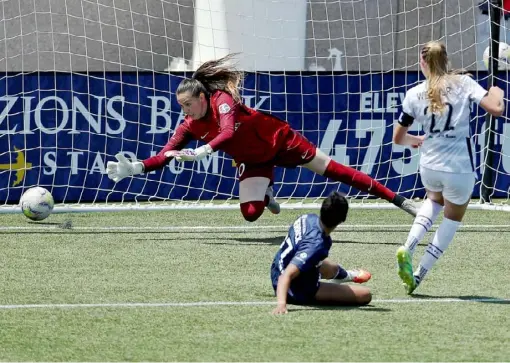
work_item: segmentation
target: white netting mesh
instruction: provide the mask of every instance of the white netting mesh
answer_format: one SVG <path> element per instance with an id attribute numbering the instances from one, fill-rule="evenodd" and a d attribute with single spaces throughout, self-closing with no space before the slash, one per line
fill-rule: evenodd
<path id="1" fill-rule="evenodd" d="M 429 40 L 436 39 L 446 42 L 453 67 L 469 69 L 482 83 L 487 76 L 481 57 L 488 44 L 489 15 L 484 14 L 479 0 L 418 0 L 248 0 L 96 0 L 10 0 L 0 2 L 0 197 L 1 205 L 15 205 L 24 190 L 35 185 L 47 187 L 61 204 L 88 203 L 108 206 L 128 201 L 174 201 L 183 204 L 237 199 L 238 187 L 235 168 L 229 158 L 220 152 L 202 162 L 179 164 L 174 161 L 164 170 L 126 180 L 116 185 L 105 176 L 105 165 L 120 149 L 133 158 L 143 159 L 158 152 L 183 117 L 174 96 L 177 84 L 202 62 L 232 52 L 239 52 L 240 66 L 249 73 L 242 92 L 245 103 L 283 118 L 336 160 L 362 170 L 406 197 L 422 197 L 424 191 L 417 175 L 418 152 L 392 145 L 391 134 L 405 91 L 422 79 L 418 72 L 419 46 Z M 348 186 L 331 182 L 305 169 L 276 169 L 275 190 L 278 198 L 315 201 L 337 188 L 353 197 L 367 197 Z M 497 197 L 507 198 L 510 166 L 505 118 L 498 120 L 494 163 Z M 475 135 L 477 169 L 481 175 L 484 156 L 484 116 L 475 109 L 473 128 Z M 507 86 L 505 71 L 498 76 L 499 86 Z M 509 42 L 504 18 L 501 39 Z"/>

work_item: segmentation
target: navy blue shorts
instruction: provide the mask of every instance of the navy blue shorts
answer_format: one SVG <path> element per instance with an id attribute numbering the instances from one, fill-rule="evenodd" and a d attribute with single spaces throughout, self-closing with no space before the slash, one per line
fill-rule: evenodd
<path id="1" fill-rule="evenodd" d="M 319 277 L 318 275 L 300 274 L 297 278 L 292 281 L 287 296 L 287 302 L 291 304 L 301 305 L 304 304 L 310 304 L 315 302 L 315 296 L 320 286 Z M 273 288 L 276 294 L 277 285 L 280 274 L 278 267 L 273 264 L 271 267 L 271 277 Z"/>

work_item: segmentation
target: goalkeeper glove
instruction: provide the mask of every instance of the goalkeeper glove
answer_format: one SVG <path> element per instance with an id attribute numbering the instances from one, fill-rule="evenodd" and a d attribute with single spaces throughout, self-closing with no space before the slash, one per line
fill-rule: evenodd
<path id="1" fill-rule="evenodd" d="M 176 151 L 174 150 L 166 152 L 165 155 L 167 157 L 174 157 L 178 162 L 189 161 L 201 160 L 202 159 L 213 152 L 212 148 L 207 144 L 195 149 L 184 149 L 180 151 Z"/>
<path id="2" fill-rule="evenodd" d="M 139 161 L 133 162 L 129 161 L 121 152 L 115 155 L 118 162 L 109 161 L 107 164 L 107 173 L 109 178 L 115 182 L 118 182 L 128 176 L 130 176 L 143 173 L 144 169 L 143 163 Z"/>

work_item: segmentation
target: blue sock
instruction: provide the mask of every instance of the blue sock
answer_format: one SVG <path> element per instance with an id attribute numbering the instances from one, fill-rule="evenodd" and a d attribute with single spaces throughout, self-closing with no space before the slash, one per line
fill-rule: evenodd
<path id="1" fill-rule="evenodd" d="M 349 275 L 348 272 L 339 265 L 338 266 L 338 271 L 334 278 L 335 279 L 341 280 L 345 280 Z"/>

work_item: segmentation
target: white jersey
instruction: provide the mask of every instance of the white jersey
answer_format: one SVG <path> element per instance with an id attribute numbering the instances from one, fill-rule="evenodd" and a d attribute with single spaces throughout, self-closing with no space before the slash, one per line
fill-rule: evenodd
<path id="1" fill-rule="evenodd" d="M 415 121 L 421 124 L 425 133 L 425 138 L 420 151 L 420 166 L 434 170 L 457 173 L 474 173 L 473 147 L 471 137 L 470 123 L 471 119 L 470 112 L 471 101 L 479 104 L 483 97 L 487 94 L 486 90 L 470 77 L 466 75 L 452 76 L 442 97 L 445 107 L 442 114 L 431 114 L 429 106 L 429 101 L 427 97 L 427 85 L 426 81 L 414 87 L 408 91 L 403 102 L 403 112 L 399 120 L 400 125 L 408 127 Z"/>

